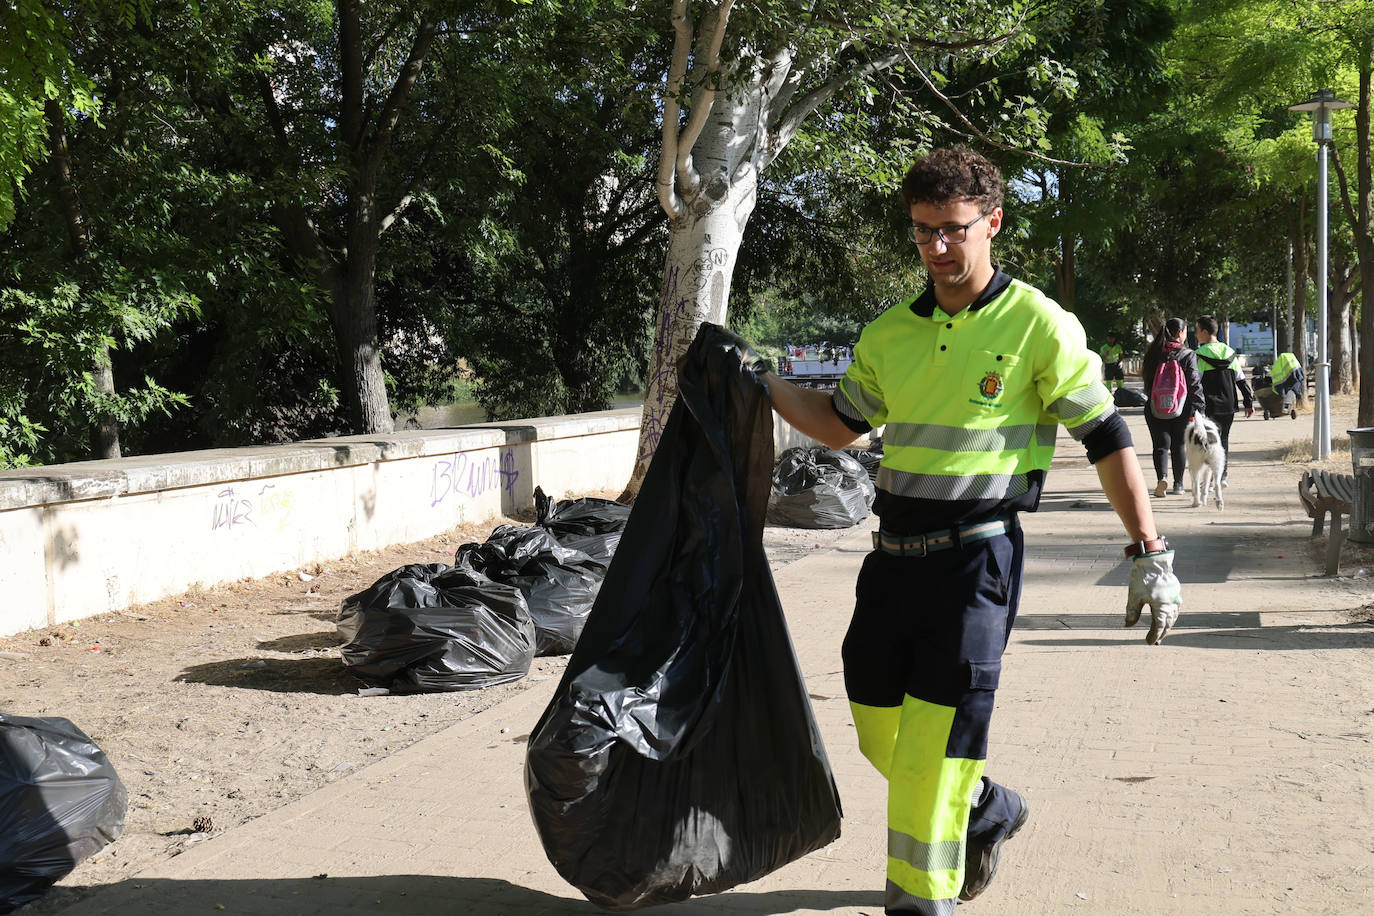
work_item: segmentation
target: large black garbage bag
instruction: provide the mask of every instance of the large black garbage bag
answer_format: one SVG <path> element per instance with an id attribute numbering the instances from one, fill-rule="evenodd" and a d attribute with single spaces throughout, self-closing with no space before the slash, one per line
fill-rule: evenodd
<path id="1" fill-rule="evenodd" d="M 851 455 L 822 447 L 798 447 L 786 450 L 779 458 L 772 477 L 772 491 L 766 519 L 773 525 L 803 528 L 836 528 L 851 527 L 868 517 L 875 494 L 874 484 L 863 465 Z"/>
<path id="2" fill-rule="evenodd" d="M 560 545 L 552 532 L 544 528 L 507 525 L 496 528 L 483 544 L 464 544 L 457 551 L 454 565 L 473 569 L 494 581 L 519 588 L 524 597 L 534 624 L 537 656 L 571 653 L 582 630 L 606 571 L 606 562 L 596 561 L 582 552 Z"/>
<path id="3" fill-rule="evenodd" d="M 544 494 L 541 488 L 535 487 L 536 524 L 549 530 L 560 545 L 584 552 L 595 560 L 608 564 L 615 551 L 630 513 L 630 507 L 610 500 L 591 497 L 556 501 Z"/>
<path id="4" fill-rule="evenodd" d="M 437 564 L 411 564 L 389 572 L 366 590 L 343 599 L 336 629 L 344 642 L 340 654 L 352 673 L 363 681 L 399 692 L 429 692 L 477 689 L 516 680 L 528 673 L 535 649 L 534 627 L 525 599 L 517 587 L 494 582 L 472 570 Z"/>
<path id="5" fill-rule="evenodd" d="M 0 913 L 7 913 L 41 896 L 79 863 L 118 837 L 124 829 L 128 793 L 103 751 L 80 729 L 64 717 L 23 717 L 0 714 Z"/>
<path id="6" fill-rule="evenodd" d="M 881 466 L 881 461 L 883 454 L 880 442 L 877 448 L 870 447 L 869 449 L 849 448 L 844 449 L 843 452 L 858 461 L 867 475 L 870 482 L 875 482 Z"/>
<path id="7" fill-rule="evenodd" d="M 1114 403 L 1116 407 L 1144 407 L 1147 403 L 1147 399 L 1144 394 L 1133 389 L 1122 387 L 1115 390 L 1113 394 Z"/>
<path id="8" fill-rule="evenodd" d="M 525 780 L 531 811 L 546 852 L 559 873 L 597 905 L 627 909 L 716 892 L 750 881 L 833 841 L 840 833 L 840 802 L 762 547 L 762 531 L 772 463 L 772 420 L 765 389 L 732 335 L 706 323 L 678 366 L 680 391 L 605 581 L 555 696 L 530 735 Z"/>

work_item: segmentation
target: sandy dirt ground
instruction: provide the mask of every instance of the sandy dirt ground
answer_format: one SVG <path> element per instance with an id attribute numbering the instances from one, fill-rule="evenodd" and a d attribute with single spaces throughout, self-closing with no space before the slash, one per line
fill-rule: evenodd
<path id="1" fill-rule="evenodd" d="M 482 540 L 500 523 L 532 524 L 534 514 L 459 528 L 425 541 L 355 554 L 334 561 L 183 594 L 119 612 L 0 639 L 0 711 L 23 716 L 61 716 L 71 719 L 106 751 L 130 792 L 126 828 L 119 840 L 76 868 L 47 895 L 21 911 L 29 916 L 57 913 L 101 885 L 121 881 L 212 836 L 264 814 L 562 672 L 567 656 L 536 658 L 526 679 L 470 692 L 364 697 L 340 659 L 334 623 L 342 599 L 406 563 L 450 562 L 459 544 Z M 763 541 L 774 570 L 827 545 L 845 532 L 766 527 Z M 1310 413 L 1296 421 L 1272 421 L 1276 449 L 1311 434 Z M 1332 427 L 1339 441 L 1354 422 L 1354 398 L 1333 400 Z M 1349 451 L 1337 452 L 1325 466 L 1350 472 Z M 1374 570 L 1372 551 L 1355 563 Z M 1294 468 L 1318 464 L 1296 458 Z"/>
<path id="2" fill-rule="evenodd" d="M 359 696 L 361 685 L 341 662 L 334 622 L 342 599 L 406 563 L 451 562 L 458 545 L 484 539 L 500 523 L 532 524 L 532 516 L 497 519 L 478 526 L 463 526 L 429 540 L 351 555 L 339 560 L 179 595 L 114 613 L 0 639 L 0 711 L 14 715 L 67 717 L 91 736 L 113 762 L 129 793 L 127 825 L 119 840 L 79 866 L 44 897 L 20 911 L 30 915 L 57 913 L 100 885 L 121 881 L 218 833 L 262 815 L 542 681 L 561 676 L 567 656 L 536 657 L 528 675 L 517 682 L 473 691 L 415 695 Z M 765 546 L 774 570 L 837 538 L 844 532 L 770 527 L 765 529 Z"/>

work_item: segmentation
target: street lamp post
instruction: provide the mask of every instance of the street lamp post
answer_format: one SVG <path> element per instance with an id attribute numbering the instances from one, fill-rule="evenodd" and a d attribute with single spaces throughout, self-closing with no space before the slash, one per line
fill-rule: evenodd
<path id="1" fill-rule="evenodd" d="M 1318 360 L 1316 364 L 1316 409 L 1314 413 L 1313 460 L 1324 460 L 1330 456 L 1330 368 L 1328 352 L 1328 147 L 1332 142 L 1331 110 L 1354 107 L 1353 103 L 1338 99 L 1332 89 L 1316 90 L 1306 102 L 1291 106 L 1289 110 L 1311 112 L 1313 124 L 1313 137 L 1318 146 L 1318 190 L 1317 194 L 1318 216 L 1317 236 L 1318 240 Z"/>

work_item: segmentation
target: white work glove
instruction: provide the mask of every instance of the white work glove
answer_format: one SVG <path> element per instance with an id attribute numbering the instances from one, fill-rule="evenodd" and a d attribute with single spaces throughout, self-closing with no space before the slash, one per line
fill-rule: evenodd
<path id="1" fill-rule="evenodd" d="M 1128 597 L 1124 627 L 1131 627 L 1137 623 L 1144 605 L 1150 605 L 1152 624 L 1146 638 L 1147 645 L 1156 645 L 1161 642 L 1177 618 L 1181 605 L 1181 588 L 1172 570 L 1174 550 L 1139 555 L 1133 562 L 1128 589 Z"/>

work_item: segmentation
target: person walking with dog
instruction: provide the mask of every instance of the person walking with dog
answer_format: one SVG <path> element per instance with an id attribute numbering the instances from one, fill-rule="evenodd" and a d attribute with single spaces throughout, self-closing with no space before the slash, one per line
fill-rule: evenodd
<path id="1" fill-rule="evenodd" d="M 1099 348 L 1099 354 L 1102 364 L 1104 381 L 1112 391 L 1124 387 L 1124 372 L 1121 364 L 1124 354 L 1124 350 L 1118 339 L 1116 331 L 1107 331 L 1105 344 Z"/>
<path id="2" fill-rule="evenodd" d="M 1003 224 L 1003 179 L 993 163 L 965 147 L 936 149 L 913 163 L 900 186 L 913 240 L 931 282 L 924 291 L 890 308 L 864 328 L 848 368 L 834 394 L 800 389 L 767 372 L 764 376 L 775 411 L 800 431 L 836 449 L 885 424 L 884 444 L 874 509 L 881 523 L 858 577 L 855 608 L 842 648 L 846 689 L 861 751 L 888 781 L 886 914 L 952 914 L 958 901 L 975 899 L 990 885 L 1004 844 L 1029 818 L 1026 799 L 985 775 L 988 733 L 1005 648 L 1019 602 L 1024 544 L 1017 514 L 1037 509 L 1061 422 L 1084 447 L 1131 542 L 1124 552 L 1134 558 L 1127 598 L 1127 626 L 1149 606 L 1152 622 L 1147 642 L 1160 643 L 1176 618 L 1181 600 L 1171 551 L 1157 529 L 1127 424 L 1117 412 L 1078 319 L 1031 286 L 1004 274 L 991 260 L 991 243 Z"/>
<path id="3" fill-rule="evenodd" d="M 1227 486 L 1227 473 L 1229 469 L 1229 435 L 1235 416 L 1242 402 L 1246 418 L 1253 416 L 1254 396 L 1248 381 L 1244 376 L 1235 350 L 1217 338 L 1218 324 L 1214 317 L 1205 315 L 1197 319 L 1195 331 L 1199 344 L 1196 353 L 1204 397 L 1204 412 L 1217 426 L 1226 459 L 1219 486 Z M 1241 396 L 1238 404 L 1237 390 Z"/>
<path id="4" fill-rule="evenodd" d="M 1184 495 L 1185 437 L 1187 424 L 1195 414 L 1204 413 L 1204 398 L 1195 353 L 1184 345 L 1186 325 L 1182 318 L 1170 317 L 1147 349 L 1142 360 L 1142 374 L 1148 398 L 1144 414 L 1152 442 L 1152 457 L 1157 480 L 1153 495 L 1160 499 L 1170 492 L 1176 495 Z M 1173 485 L 1171 490 L 1165 472 L 1171 468 Z"/>

